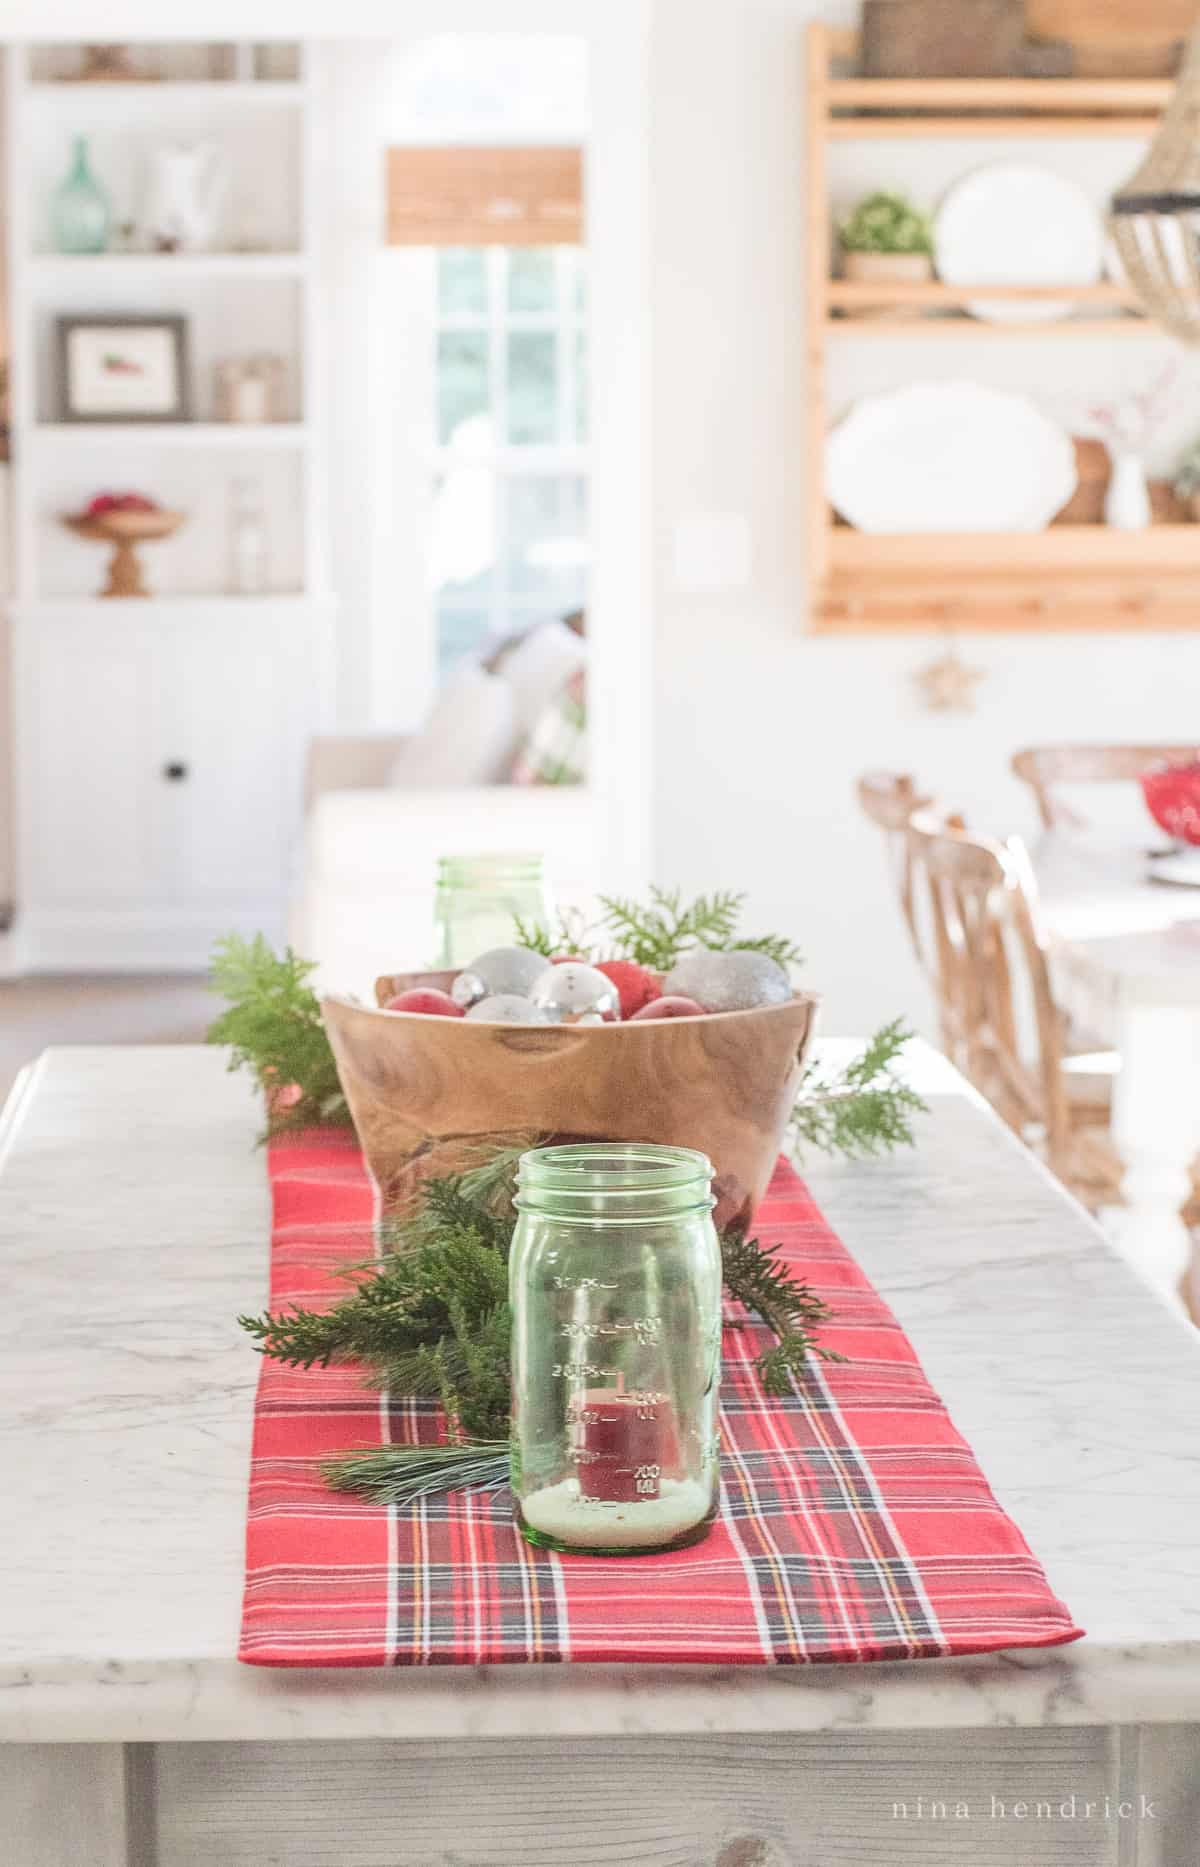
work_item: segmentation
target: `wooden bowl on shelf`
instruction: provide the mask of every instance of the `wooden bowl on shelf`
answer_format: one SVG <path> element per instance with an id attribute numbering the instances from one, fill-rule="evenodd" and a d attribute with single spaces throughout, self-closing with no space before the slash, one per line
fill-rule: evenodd
<path id="1" fill-rule="evenodd" d="M 137 554 L 137 545 L 172 535 L 186 521 L 186 513 L 163 508 L 131 510 L 115 508 L 104 512 L 62 515 L 61 523 L 79 537 L 113 546 L 107 584 L 99 594 L 103 597 L 127 598 L 149 596 L 142 564 Z"/>
<path id="2" fill-rule="evenodd" d="M 718 1224 L 746 1223 L 766 1188 L 781 1147 L 817 1022 L 818 998 L 801 992 L 785 1003 L 736 1012 L 593 1026 L 513 1026 L 371 1008 L 336 996 L 322 1000 L 322 1014 L 355 1125 L 386 1212 L 404 1210 L 421 1178 L 453 1173 L 478 1160 L 480 1144 L 537 1136 L 562 1142 L 585 1140 L 639 1141 L 696 1148 L 713 1161 Z M 390 975 L 376 988 L 382 1000 L 420 983 L 448 990 L 453 972 Z"/>

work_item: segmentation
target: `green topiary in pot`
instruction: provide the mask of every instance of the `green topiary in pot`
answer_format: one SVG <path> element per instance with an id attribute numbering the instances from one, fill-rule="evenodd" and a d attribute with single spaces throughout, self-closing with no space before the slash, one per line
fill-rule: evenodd
<path id="1" fill-rule="evenodd" d="M 844 256 L 843 271 L 845 278 L 865 283 L 917 282 L 931 278 L 933 242 L 930 218 L 903 195 L 878 191 L 862 199 L 838 229 Z"/>

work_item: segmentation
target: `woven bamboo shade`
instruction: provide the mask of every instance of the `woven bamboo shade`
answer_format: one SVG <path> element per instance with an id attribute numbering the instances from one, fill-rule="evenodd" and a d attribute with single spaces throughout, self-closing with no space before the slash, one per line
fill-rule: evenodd
<path id="1" fill-rule="evenodd" d="M 1145 160 L 1111 203 L 1110 230 L 1130 287 L 1146 313 L 1171 334 L 1191 344 L 1200 343 L 1200 33 L 1189 44 L 1174 95 L 1163 116 Z"/>
<path id="2" fill-rule="evenodd" d="M 389 245 L 526 245 L 581 244 L 583 239 L 582 154 L 578 147 L 492 148 L 460 147 L 393 147 L 387 153 L 387 236 Z"/>

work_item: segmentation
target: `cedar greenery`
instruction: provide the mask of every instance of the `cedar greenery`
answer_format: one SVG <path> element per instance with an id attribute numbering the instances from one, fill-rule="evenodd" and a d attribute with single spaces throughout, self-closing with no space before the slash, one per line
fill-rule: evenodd
<path id="1" fill-rule="evenodd" d="M 351 1119 L 322 1020 L 319 1004 L 309 982 L 316 967 L 298 957 L 289 946 L 279 958 L 261 934 L 249 941 L 231 934 L 216 946 L 211 965 L 211 987 L 228 1001 L 228 1007 L 209 1028 L 207 1041 L 230 1047 L 229 1068 L 251 1067 L 269 1097 L 268 1132 L 272 1134 L 319 1125 L 350 1126 Z M 286 1107 L 270 1100 L 272 1089 L 299 1090 L 298 1098 Z"/>
<path id="2" fill-rule="evenodd" d="M 431 1446 L 389 1446 L 347 1454 L 324 1467 L 330 1484 L 380 1502 L 403 1503 L 449 1488 L 503 1483 L 499 1463 L 507 1454 L 511 1379 L 506 1260 L 513 1230 L 516 1153 L 511 1149 L 469 1173 L 428 1181 L 413 1216 L 391 1222 L 385 1255 L 375 1264 L 352 1267 L 356 1288 L 324 1313 L 297 1308 L 238 1318 L 264 1355 L 298 1368 L 351 1363 L 364 1367 L 370 1384 L 440 1402 L 449 1427 L 449 1442 Z M 826 1304 L 776 1260 L 777 1250 L 730 1228 L 720 1236 L 725 1284 L 730 1294 L 765 1323 L 776 1341 L 755 1363 L 768 1393 L 787 1394 L 810 1353 L 841 1359 L 819 1345 L 816 1332 L 831 1316 Z"/>
<path id="3" fill-rule="evenodd" d="M 519 944 L 550 957 L 567 951 L 589 959 L 624 957 L 659 972 L 669 971 L 683 956 L 701 946 L 715 951 L 746 950 L 761 951 L 785 966 L 802 962 L 798 948 L 779 935 L 747 936 L 737 931 L 745 895 L 725 890 L 687 902 L 679 889 L 652 888 L 645 904 L 621 897 L 600 896 L 603 913 L 595 927 L 587 927 L 578 917 L 562 916 L 554 928 L 515 919 L 515 936 Z"/>
<path id="4" fill-rule="evenodd" d="M 912 1117 L 926 1107 L 919 1095 L 897 1076 L 893 1067 L 912 1033 L 898 1019 L 882 1027 L 845 1069 L 830 1075 L 816 1060 L 806 1068 L 790 1124 L 793 1151 L 799 1152 L 805 1145 L 850 1158 L 870 1158 L 913 1143 Z"/>

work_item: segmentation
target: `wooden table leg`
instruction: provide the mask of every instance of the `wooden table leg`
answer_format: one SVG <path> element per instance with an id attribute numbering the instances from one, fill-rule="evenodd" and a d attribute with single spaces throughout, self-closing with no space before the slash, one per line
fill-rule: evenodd
<path id="1" fill-rule="evenodd" d="M 1114 1084 L 1112 1132 L 1125 1167 L 1123 1208 L 1108 1215 L 1106 1228 L 1131 1265 L 1151 1284 L 1177 1302 L 1181 1278 L 1194 1275 L 1190 1235 L 1179 1214 L 1191 1190 L 1190 1165 L 1200 1145 L 1200 1009 L 1132 1002 L 1120 1009 L 1118 1039 L 1121 1067 Z"/>
<path id="2" fill-rule="evenodd" d="M 6 1744 L 0 1745 L 0 1808 L 3 1812 L 3 1838 L 0 1853 L 6 1867 L 139 1867 L 149 1859 L 139 1838 L 142 1819 L 129 1770 L 134 1755 L 122 1744 Z"/>

